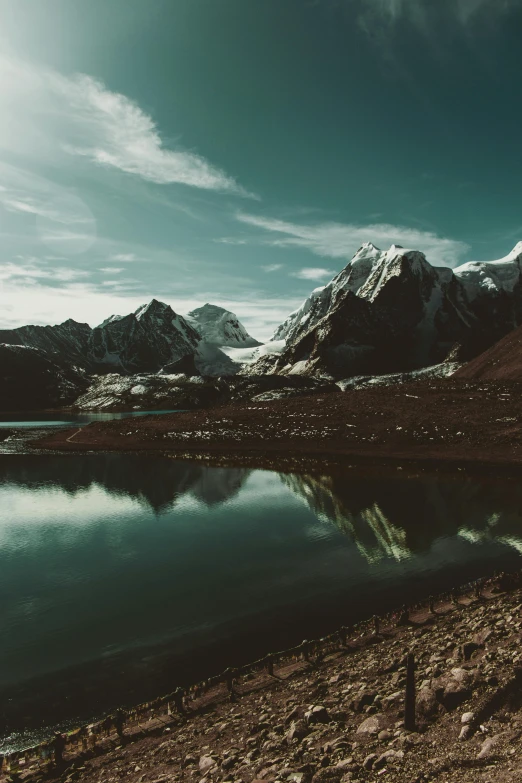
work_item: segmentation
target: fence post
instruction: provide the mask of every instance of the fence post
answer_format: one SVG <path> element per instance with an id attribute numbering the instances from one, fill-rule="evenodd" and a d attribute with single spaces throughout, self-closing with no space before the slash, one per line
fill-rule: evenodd
<path id="1" fill-rule="evenodd" d="M 415 681 L 415 661 L 413 653 L 407 654 L 406 669 L 405 703 L 404 714 L 404 726 L 406 730 L 412 731 L 416 731 L 416 719 L 415 710 L 416 704 Z"/>
<path id="2" fill-rule="evenodd" d="M 177 710 L 181 715 L 185 714 L 184 698 L 185 692 L 182 688 L 178 686 L 174 692 L 173 697 L 174 695 L 174 703 Z"/>
<path id="3" fill-rule="evenodd" d="M 235 698 L 234 683 L 235 678 L 237 674 L 237 669 L 227 668 L 225 671 L 225 679 L 230 698 L 232 702 Z"/>
<path id="4" fill-rule="evenodd" d="M 266 656 L 266 669 L 269 676 L 273 676 L 274 670 L 274 663 L 273 656 L 270 654 Z"/>
<path id="5" fill-rule="evenodd" d="M 302 644 L 301 645 L 302 653 L 304 660 L 308 662 L 310 659 L 310 642 L 307 640 L 303 640 Z"/>
<path id="6" fill-rule="evenodd" d="M 378 616 L 374 616 L 374 633 L 375 635 L 379 635 L 380 631 L 380 620 Z"/>

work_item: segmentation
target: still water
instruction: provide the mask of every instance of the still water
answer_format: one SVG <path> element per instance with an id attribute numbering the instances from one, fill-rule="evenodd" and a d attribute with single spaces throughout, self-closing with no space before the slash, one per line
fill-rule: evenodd
<path id="1" fill-rule="evenodd" d="M 17 746 L 44 726 L 89 720 L 118 704 L 132 704 L 286 646 L 489 573 L 497 569 L 519 567 L 522 550 L 522 488 L 516 479 L 490 480 L 397 472 L 365 473 L 348 468 L 321 477 L 245 469 L 209 468 L 164 457 L 123 454 L 43 455 L 0 454 L 0 722 L 4 748 Z"/>

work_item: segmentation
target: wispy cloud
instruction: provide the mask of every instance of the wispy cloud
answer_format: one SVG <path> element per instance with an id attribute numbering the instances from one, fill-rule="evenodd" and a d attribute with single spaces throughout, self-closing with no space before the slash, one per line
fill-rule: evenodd
<path id="1" fill-rule="evenodd" d="M 270 264 L 268 265 L 264 265 L 261 267 L 265 273 L 272 273 L 277 271 L 281 269 L 283 265 L 281 264 Z"/>
<path id="2" fill-rule="evenodd" d="M 441 237 L 433 232 L 382 223 L 364 225 L 327 222 L 306 225 L 239 212 L 235 217 L 241 222 L 262 230 L 268 234 L 275 234 L 276 238 L 261 237 L 261 241 L 280 247 L 307 249 L 316 255 L 329 258 L 349 259 L 365 241 L 370 241 L 381 247 L 386 248 L 392 244 L 399 244 L 408 248 L 422 250 L 433 265 L 457 266 L 470 247 L 466 243 L 446 237 Z"/>
<path id="3" fill-rule="evenodd" d="M 497 17 L 522 7 L 520 0 L 435 0 L 369 0 L 358 0 L 359 18 L 362 25 L 369 33 L 373 33 L 372 24 L 394 25 L 404 20 L 411 22 L 419 29 L 428 34 L 432 29 L 432 24 L 434 20 L 452 19 L 463 26 L 483 18 L 488 18 L 492 15 Z M 347 0 L 341 0 L 345 5 Z"/>
<path id="4" fill-rule="evenodd" d="M 248 240 L 243 238 L 225 237 L 217 238 L 213 240 L 216 243 L 231 245 L 235 245 L 239 246 L 248 244 Z"/>
<path id="5" fill-rule="evenodd" d="M 326 278 L 332 278 L 335 274 L 335 270 L 320 268 L 305 267 L 295 272 L 291 275 L 304 280 L 315 281 L 320 281 Z"/>
<path id="6" fill-rule="evenodd" d="M 113 168 L 160 185 L 177 183 L 209 191 L 216 191 L 247 197 L 255 197 L 237 183 L 235 179 L 197 153 L 180 147 L 166 146 L 152 117 L 127 96 L 110 90 L 104 83 L 87 75 L 66 76 L 56 71 L 3 56 L 0 60 L 0 76 L 3 91 L 0 95 L 0 114 L 11 117 L 9 123 L 2 123 L 0 130 L 1 147 L 19 150 L 36 142 L 40 155 L 55 155 L 60 151 L 85 158 L 102 167 Z"/>
<path id="7" fill-rule="evenodd" d="M 118 253 L 110 256 L 108 260 L 122 263 L 123 262 L 134 262 L 140 260 L 135 253 Z"/>
<path id="8" fill-rule="evenodd" d="M 84 270 L 78 270 L 73 268 L 63 267 L 51 267 L 35 258 L 24 258 L 18 257 L 15 262 L 10 262 L 0 263 L 0 279 L 4 283 L 12 281 L 19 283 L 31 284 L 35 281 L 69 282 L 87 277 L 88 273 Z"/>
<path id="9" fill-rule="evenodd" d="M 125 269 L 121 267 L 101 267 L 97 270 L 105 274 L 117 274 L 121 273 L 126 270 Z"/>

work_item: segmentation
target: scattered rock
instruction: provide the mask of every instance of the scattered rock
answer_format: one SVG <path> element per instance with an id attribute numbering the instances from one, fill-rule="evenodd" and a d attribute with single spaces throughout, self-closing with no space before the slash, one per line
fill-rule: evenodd
<path id="1" fill-rule="evenodd" d="M 481 759 L 491 756 L 498 742 L 500 735 L 496 735 L 486 739 L 483 743 L 480 751 L 476 758 Z"/>
<path id="2" fill-rule="evenodd" d="M 370 735 L 377 734 L 385 727 L 386 723 L 386 719 L 384 715 L 380 714 L 376 714 L 369 717 L 361 724 L 359 726 L 356 733 L 359 734 L 366 734 Z"/>
<path id="3" fill-rule="evenodd" d="M 294 739 L 301 740 L 308 735 L 310 731 L 306 722 L 302 718 L 292 722 L 290 729 L 286 735 L 286 739 L 289 743 Z"/>
<path id="4" fill-rule="evenodd" d="M 378 770 L 386 766 L 388 763 L 393 762 L 395 763 L 402 760 L 404 757 L 404 751 L 401 750 L 397 751 L 390 749 L 384 753 L 375 760 L 373 765 L 373 769 Z"/>
<path id="5" fill-rule="evenodd" d="M 345 774 L 343 769 L 336 767 L 326 767 L 321 769 L 315 773 L 312 779 L 312 783 L 339 783 L 344 774 Z"/>
<path id="6" fill-rule="evenodd" d="M 204 774 L 217 765 L 215 761 L 211 756 L 205 755 L 200 757 L 199 762 L 199 770 Z"/>

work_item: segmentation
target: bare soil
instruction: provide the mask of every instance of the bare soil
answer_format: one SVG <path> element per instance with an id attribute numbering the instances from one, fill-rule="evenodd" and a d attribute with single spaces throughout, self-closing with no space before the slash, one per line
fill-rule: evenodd
<path id="1" fill-rule="evenodd" d="M 455 377 L 462 379 L 508 381 L 520 381 L 522 377 L 522 326 L 509 333 L 503 339 L 458 370 Z"/>
<path id="2" fill-rule="evenodd" d="M 380 780 L 413 783 L 432 781 L 468 783 L 518 783 L 522 778 L 522 660 L 520 647 L 522 627 L 522 592 L 519 579 L 509 585 L 503 578 L 487 585 L 480 596 L 472 593 L 415 610 L 400 625 L 396 617 L 383 619 L 378 629 L 364 629 L 326 656 L 312 654 L 309 661 L 301 661 L 235 684 L 231 699 L 224 684 L 185 703 L 186 715 L 177 714 L 130 729 L 127 725 L 123 744 L 114 732 L 78 758 L 65 754 L 65 764 L 58 769 L 52 762 L 21 772 L 21 779 L 95 783 L 162 783 L 169 781 L 208 783 L 277 783 L 351 783 Z M 405 656 L 413 652 L 416 665 L 416 724 L 413 731 L 404 728 Z"/>
<path id="3" fill-rule="evenodd" d="M 322 394 L 269 402 L 248 403 L 204 410 L 90 424 L 81 430 L 60 431 L 36 442 L 39 448 L 79 451 L 156 451 L 183 457 L 202 458 L 271 467 L 275 460 L 285 462 L 291 470 L 310 459 L 369 463 L 390 462 L 420 462 L 434 466 L 469 465 L 489 469 L 495 465 L 503 470 L 522 466 L 522 382 L 472 382 L 450 379 Z"/>

